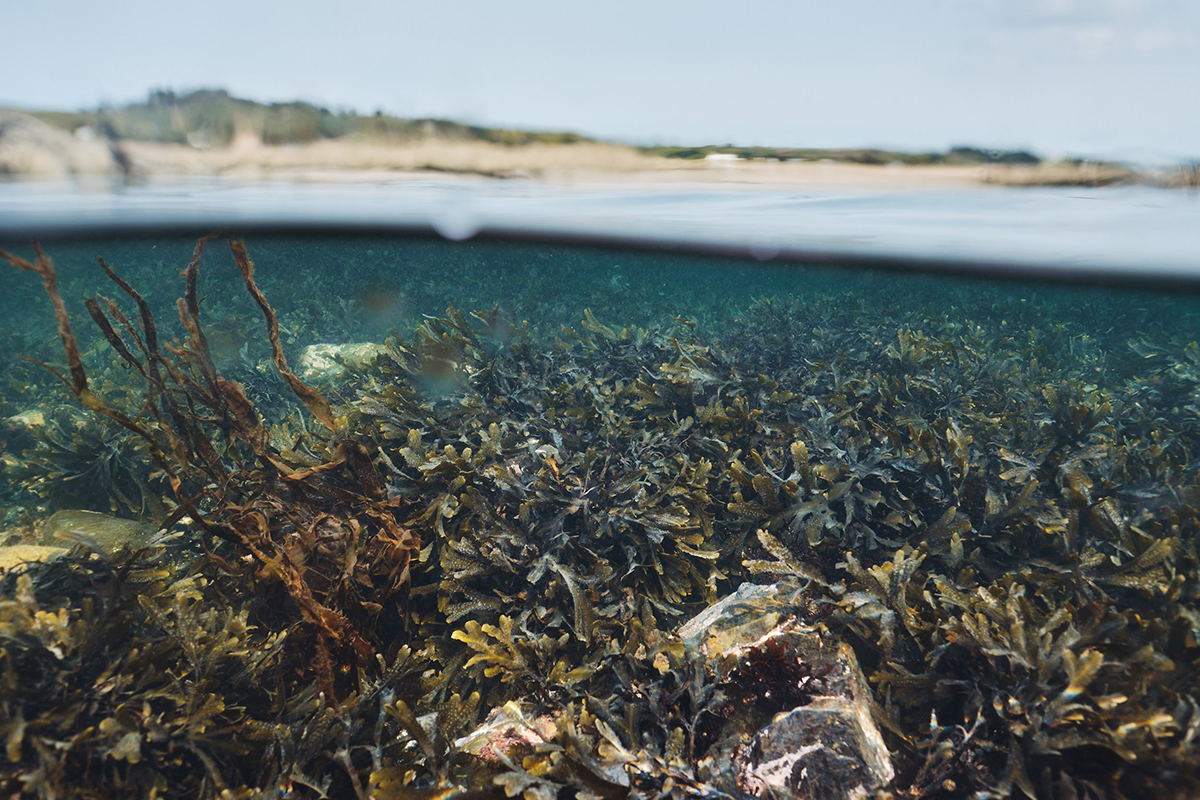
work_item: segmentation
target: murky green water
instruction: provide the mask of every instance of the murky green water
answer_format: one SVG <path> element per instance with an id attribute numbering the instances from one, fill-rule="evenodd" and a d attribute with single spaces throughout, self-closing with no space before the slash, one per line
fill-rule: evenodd
<path id="1" fill-rule="evenodd" d="M 0 483 L 7 545 L 75 546 L 70 554 L 0 582 L 0 690 L 10 786 L 49 794 L 53 770 L 89 769 L 90 786 L 214 794 L 222 787 L 388 797 L 515 786 L 527 796 L 665 796 L 673 787 L 749 793 L 753 782 L 731 773 L 736 735 L 820 694 L 821 664 L 782 668 L 786 652 L 709 662 L 673 634 L 683 622 L 747 581 L 785 586 L 790 616 L 851 648 L 870 682 L 874 717 L 896 769 L 889 788 L 932 795 L 1191 792 L 1198 759 L 1197 454 L 1200 448 L 1200 294 L 1011 281 L 811 264 L 767 264 L 676 253 L 428 238 L 251 236 L 245 242 L 290 370 L 330 406 L 294 390 L 275 367 L 263 317 L 223 239 L 205 248 L 195 297 L 202 340 L 179 322 L 193 238 L 47 242 L 93 392 L 130 425 L 81 408 L 64 382 L 22 355 L 67 373 L 50 303 L 36 274 L 0 271 L 0 417 L 8 418 Z M 454 745 L 493 710 L 513 701 L 542 727 L 499 760 Z M 128 548 L 84 531 L 65 537 L 46 534 L 45 519 L 66 509 L 142 521 Z M 98 255 L 146 298 L 162 347 L 152 356 L 136 306 L 95 264 Z M 99 332 L 82 303 L 94 295 L 125 347 L 123 359 Z M 427 742 L 413 726 L 419 715 L 438 714 L 451 733 Z M 310 345 L 379 344 L 320 363 Z M 158 548 L 142 549 L 148 526 L 165 522 L 178 536 Z M 35 609 L 87 624 L 48 626 Z M 30 247 L 9 241 L 3 248 L 32 260 Z"/>

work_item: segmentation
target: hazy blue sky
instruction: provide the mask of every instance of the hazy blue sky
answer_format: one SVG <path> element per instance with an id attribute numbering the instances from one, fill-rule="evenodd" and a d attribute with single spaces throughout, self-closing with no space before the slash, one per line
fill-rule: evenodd
<path id="1" fill-rule="evenodd" d="M 921 149 L 961 144 L 1033 148 L 1040 152 L 1173 158 L 1200 157 L 1200 1 L 1184 0 L 844 0 L 733 3 L 607 0 L 585 3 L 532 0 L 440 0 L 420 2 L 207 0 L 203 2 L 8 0 L 0 11 L 0 25 L 6 33 L 0 72 L 0 104 L 42 108 L 79 108 L 144 98 L 149 88 L 225 87 L 236 95 L 267 101 L 303 99 L 357 111 L 444 117 L 486 124 L 569 130 L 639 143 L 723 143 L 831 146 L 871 145 Z"/>

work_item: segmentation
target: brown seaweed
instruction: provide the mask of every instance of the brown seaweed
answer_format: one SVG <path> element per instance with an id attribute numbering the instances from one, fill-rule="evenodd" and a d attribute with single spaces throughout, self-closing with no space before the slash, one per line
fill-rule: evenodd
<path id="1" fill-rule="evenodd" d="M 354 443 L 328 442 L 323 466 L 292 463 L 268 443 L 263 427 L 242 388 L 217 374 L 199 318 L 197 292 L 199 261 L 210 236 L 200 240 L 185 271 L 186 291 L 177 308 L 189 342 L 166 346 L 176 360 L 172 363 L 157 350 L 156 326 L 147 305 L 105 264 L 104 272 L 138 302 L 142 320 L 142 337 L 121 317 L 124 333 L 134 339 L 136 357 L 94 301 L 88 308 L 114 350 L 145 380 L 145 405 L 158 423 L 152 429 L 108 405 L 90 390 L 64 305 L 57 292 L 53 265 L 38 248 L 35 264 L 4 253 L 13 265 L 40 273 L 54 304 L 70 369 L 72 392 L 86 407 L 115 420 L 141 437 L 168 477 L 182 510 L 207 533 L 236 544 L 260 576 L 277 579 L 308 629 L 317 654 L 314 668 L 331 699 L 344 695 L 337 678 L 346 669 L 374 669 L 373 649 L 347 617 L 347 612 L 369 619 L 382 601 L 403 602 L 410 560 L 420 543 L 396 523 L 391 510 L 381 501 L 377 480 Z M 274 314 L 254 283 L 252 266 L 239 240 L 230 240 L 248 289 L 263 311 L 279 371 L 324 425 L 334 427 L 325 399 L 290 373 L 280 347 Z M 211 508 L 197 503 L 212 487 L 238 483 L 247 489 L 223 494 Z M 256 470 L 245 469 L 235 450 L 239 440 L 259 462 Z M 380 588 L 364 606 L 356 587 L 364 584 L 372 588 Z M 346 481 L 332 480 L 332 472 L 350 460 Z M 333 508 L 357 507 L 350 515 Z M 219 443 L 234 460 L 217 453 Z"/>
<path id="2" fill-rule="evenodd" d="M 577 327 L 551 334 L 513 323 L 499 310 L 426 319 L 342 389 L 337 407 L 289 370 L 278 315 L 259 289 L 244 245 L 230 242 L 248 294 L 263 314 L 274 369 L 319 426 L 265 423 L 244 389 L 219 371 L 205 334 L 198 288 L 203 239 L 187 269 L 178 311 L 184 339 L 163 344 L 148 302 L 104 263 L 104 273 L 139 309 L 133 316 L 108 299 L 86 307 L 141 395 L 137 410 L 112 408 L 90 384 L 47 258 L 8 260 L 40 274 L 53 301 L 75 398 L 138 438 L 173 486 L 172 525 L 186 514 L 200 574 L 177 572 L 154 551 L 74 555 L 4 579 L 0 642 L 2 719 L 11 757 L 6 786 L 49 796 L 66 785 L 65 770 L 92 763 L 95 786 L 203 794 L 392 797 L 674 797 L 722 793 L 703 758 L 740 708 L 763 717 L 806 702 L 825 666 L 789 661 L 781 646 L 762 644 L 723 676 L 672 630 L 745 579 L 776 580 L 794 600 L 793 612 L 852 646 L 876 689 L 874 712 L 898 769 L 892 792 L 907 797 L 1188 797 L 1200 786 L 1196 464 L 1200 350 L 1187 341 L 1100 344 L 1031 323 L 1024 307 L 999 305 L 996 321 L 936 319 L 896 306 L 865 309 L 860 299 L 760 301 L 716 340 L 688 319 L 624 329 L 585 310 Z M 16 687 L 53 699 L 55 713 L 37 717 Z M 1129 368 L 1117 350 L 1133 352 L 1150 370 Z"/>

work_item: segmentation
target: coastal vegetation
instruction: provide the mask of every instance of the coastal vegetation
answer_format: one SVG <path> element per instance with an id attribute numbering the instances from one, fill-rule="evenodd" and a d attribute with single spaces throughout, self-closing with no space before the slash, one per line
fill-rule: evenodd
<path id="1" fill-rule="evenodd" d="M 432 138 L 456 141 L 478 141 L 505 145 L 548 144 L 569 144 L 591 141 L 585 137 L 570 132 L 543 132 L 490 128 L 437 119 L 405 119 L 377 112 L 365 116 L 351 110 L 336 111 L 301 101 L 267 104 L 234 97 L 219 89 L 205 89 L 179 94 L 172 91 L 152 91 L 145 102 L 78 112 L 33 112 L 41 120 L 71 132 L 87 127 L 120 139 L 193 145 L 201 148 L 227 146 L 240 134 L 254 136 L 267 145 L 303 144 L 325 139 L 346 139 L 369 142 L 403 142 Z"/>

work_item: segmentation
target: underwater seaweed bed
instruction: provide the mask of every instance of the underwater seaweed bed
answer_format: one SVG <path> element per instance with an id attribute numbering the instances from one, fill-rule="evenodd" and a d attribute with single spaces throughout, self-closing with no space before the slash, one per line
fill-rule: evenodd
<path id="1" fill-rule="evenodd" d="M 797 615 L 851 646 L 867 675 L 897 777 L 882 793 L 903 797 L 1187 797 L 1200 793 L 1200 579 L 1196 547 L 1200 432 L 1200 305 L 1195 297 L 829 269 L 774 268 L 667 256 L 509 245 L 267 238 L 251 247 L 230 238 L 228 253 L 206 237 L 198 243 L 109 243 L 129 264 L 87 272 L 69 262 L 106 244 L 63 242 L 58 271 L 42 251 L 4 257 L 42 279 L 55 315 L 31 308 L 35 278 L 10 271 L 0 309 L 14 322 L 0 368 L 4 417 L 44 408 L 49 424 L 11 429 L 0 491 L 12 517 L 36 518 L 65 506 L 137 515 L 166 533 L 113 551 L 81 535 L 68 555 L 8 571 L 0 581 L 0 791 L 48 797 L 599 797 L 730 796 L 716 781 L 710 752 L 736 705 L 764 719 L 804 702 L 824 673 L 765 644 L 723 677 L 676 630 L 745 580 L 783 585 Z M 305 343 L 377 340 L 390 328 L 382 353 L 366 366 L 301 380 L 294 366 Z M 521 734 L 483 753 L 468 734 L 499 709 Z M 91 331 L 64 300 L 87 294 Z"/>

